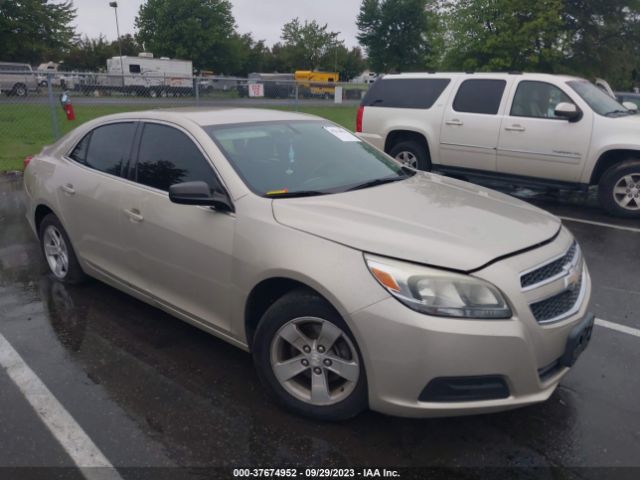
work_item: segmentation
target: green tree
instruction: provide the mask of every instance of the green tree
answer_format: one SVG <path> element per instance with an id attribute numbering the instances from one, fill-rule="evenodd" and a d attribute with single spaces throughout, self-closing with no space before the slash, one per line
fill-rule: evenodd
<path id="1" fill-rule="evenodd" d="M 336 48 L 343 44 L 343 41 L 337 39 L 339 32 L 328 31 L 328 24 L 320 25 L 314 20 L 310 22 L 306 21 L 302 24 L 298 18 L 295 18 L 283 26 L 281 37 L 283 41 L 282 48 L 282 53 L 286 60 L 287 65 L 295 69 L 308 69 L 313 70 L 319 68 L 324 59 L 328 55 Z"/>
<path id="2" fill-rule="evenodd" d="M 321 61 L 319 68 L 325 71 L 335 71 L 339 72 L 341 81 L 347 81 L 358 75 L 367 68 L 367 63 L 362 54 L 362 51 L 358 46 L 348 50 L 344 45 L 339 45 L 327 52 Z"/>
<path id="3" fill-rule="evenodd" d="M 344 80 L 349 80 L 361 74 L 368 66 L 367 60 L 363 55 L 362 50 L 358 47 L 354 47 L 347 52 L 340 69 L 341 78 Z"/>
<path id="4" fill-rule="evenodd" d="M 70 48 L 75 33 L 71 23 L 75 18 L 76 12 L 71 1 L 55 2 L 48 0 L 0 0 L 0 45 L 2 49 L 2 59 L 6 61 L 26 62 L 36 64 L 44 60 L 59 60 L 61 54 Z"/>
<path id="5" fill-rule="evenodd" d="M 137 32 L 136 39 L 155 55 L 192 60 L 196 69 L 211 69 L 219 73 L 226 73 L 238 66 L 232 54 L 237 51 L 237 44 L 234 40 L 235 22 L 232 14 L 230 0 L 147 0 L 141 5 L 136 21 Z"/>
<path id="6" fill-rule="evenodd" d="M 271 61 L 268 68 L 263 71 L 281 72 L 280 73 L 292 72 L 300 68 L 300 67 L 295 64 L 295 59 L 292 59 L 289 53 L 289 49 L 284 46 L 282 42 L 278 42 L 271 47 Z"/>
<path id="7" fill-rule="evenodd" d="M 444 67 L 448 69 L 479 70 L 521 70 L 553 72 L 561 57 L 560 47 L 562 38 L 562 0 L 538 0 L 534 2 L 527 0 L 458 0 L 448 5 L 445 16 L 448 49 L 444 59 Z"/>
<path id="8" fill-rule="evenodd" d="M 61 68 L 65 70 L 94 71 L 98 71 L 105 70 L 107 59 L 119 55 L 120 47 L 117 39 L 109 43 L 104 36 L 101 35 L 93 40 L 85 36 L 76 40 L 70 50 L 62 56 L 63 63 Z M 122 54 L 126 56 L 136 56 L 143 50 L 132 35 L 126 34 L 119 39 L 122 46 Z"/>
<path id="9" fill-rule="evenodd" d="M 234 75 L 245 76 L 253 72 L 267 72 L 273 70 L 273 56 L 270 49 L 266 45 L 264 40 L 255 41 L 250 33 L 244 34 L 235 34 L 233 39 L 234 47 L 234 55 L 235 65 L 228 72 Z"/>
<path id="10" fill-rule="evenodd" d="M 559 71 L 577 74 L 591 78 L 598 77 L 606 78 L 611 84 L 621 89 L 630 88 L 638 83 L 638 72 L 640 68 L 640 0 L 563 0 L 562 18 L 563 22 L 564 39 L 562 51 L 563 61 L 558 67 Z"/>
<path id="11" fill-rule="evenodd" d="M 430 10 L 431 0 L 363 0 L 357 20 L 357 24 L 359 32 L 357 37 L 362 46 L 366 49 L 371 68 L 379 72 L 416 70 L 423 70 L 429 66 L 431 53 L 429 31 L 434 15 Z"/>

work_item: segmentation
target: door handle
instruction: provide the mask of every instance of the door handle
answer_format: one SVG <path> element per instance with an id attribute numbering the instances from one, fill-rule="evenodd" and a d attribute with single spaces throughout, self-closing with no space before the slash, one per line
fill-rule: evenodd
<path id="1" fill-rule="evenodd" d="M 445 122 L 447 125 L 458 126 L 462 126 L 463 124 L 463 122 L 461 120 L 457 119 L 452 119 Z"/>
<path id="2" fill-rule="evenodd" d="M 511 131 L 523 132 L 527 129 L 521 125 L 517 124 L 515 124 L 504 128 L 506 129 L 504 130 Z"/>
<path id="3" fill-rule="evenodd" d="M 72 184 L 68 183 L 67 184 L 60 186 L 61 190 L 69 195 L 73 195 L 76 193 L 74 188 Z"/>
<path id="4" fill-rule="evenodd" d="M 137 209 L 133 209 L 129 210 L 130 209 L 125 209 L 124 211 L 129 217 L 131 221 L 137 223 L 142 222 L 144 218 Z"/>

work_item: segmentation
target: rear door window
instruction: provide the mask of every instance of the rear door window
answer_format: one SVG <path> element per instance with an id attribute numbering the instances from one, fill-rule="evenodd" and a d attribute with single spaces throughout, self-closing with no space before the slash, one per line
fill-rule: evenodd
<path id="1" fill-rule="evenodd" d="M 140 144 L 136 169 L 136 182 L 168 192 L 170 186 L 179 183 L 191 181 L 203 181 L 208 184 L 212 192 L 218 190 L 220 185 L 210 164 L 195 144 L 186 134 L 171 126 L 151 123 L 147 123 L 144 127 Z"/>
<path id="2" fill-rule="evenodd" d="M 405 108 L 426 109 L 431 108 L 436 101 L 450 82 L 450 79 L 439 78 L 429 79 L 415 79 L 405 78 L 397 79 L 380 79 L 372 85 L 362 101 L 362 106 L 371 106 L 393 108 Z"/>
<path id="3" fill-rule="evenodd" d="M 122 176 L 129 160 L 132 142 L 135 131 L 135 123 L 130 122 L 105 125 L 94 129 L 81 140 L 70 154 L 71 158 L 96 170 L 118 176 Z"/>
<path id="4" fill-rule="evenodd" d="M 460 86 L 453 103 L 453 109 L 458 112 L 465 113 L 471 113 L 493 115 L 497 115 L 506 84 L 506 80 L 490 79 L 472 79 L 470 80 L 465 80 Z"/>

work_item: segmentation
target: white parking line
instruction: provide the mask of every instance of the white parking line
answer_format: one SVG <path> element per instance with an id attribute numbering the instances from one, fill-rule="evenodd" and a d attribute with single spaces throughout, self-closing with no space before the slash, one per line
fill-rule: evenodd
<path id="1" fill-rule="evenodd" d="M 25 397 L 37 414 L 79 469 L 83 476 L 89 480 L 122 480 L 119 474 L 89 437 L 40 379 L 25 362 L 4 336 L 0 333 L 0 365 L 6 372 Z"/>
<path id="2" fill-rule="evenodd" d="M 560 218 L 568 221 L 588 224 L 616 229 L 633 232 L 640 233 L 640 228 L 630 227 L 613 224 L 582 219 L 578 218 L 561 216 L 557 216 Z"/>
<path id="3" fill-rule="evenodd" d="M 637 337 L 640 337 L 640 329 L 635 328 L 601 319 L 596 317 L 595 323 L 596 325 L 630 335 Z"/>

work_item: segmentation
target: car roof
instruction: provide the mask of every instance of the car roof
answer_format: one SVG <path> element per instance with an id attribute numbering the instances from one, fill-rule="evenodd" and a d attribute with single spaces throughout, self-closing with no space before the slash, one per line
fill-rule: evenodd
<path id="1" fill-rule="evenodd" d="M 444 77 L 451 78 L 465 77 L 472 78 L 498 78 L 520 77 L 529 80 L 551 80 L 551 79 L 568 81 L 569 80 L 584 80 L 583 78 L 566 75 L 558 75 L 543 73 L 502 72 L 472 72 L 468 73 L 464 72 L 414 72 L 412 73 L 406 73 L 390 74 L 384 75 L 384 79 L 404 79 L 440 78 Z"/>
<path id="2" fill-rule="evenodd" d="M 178 108 L 158 109 L 121 113 L 100 117 L 100 121 L 127 120 L 163 120 L 178 123 L 189 122 L 202 126 L 273 121 L 323 120 L 323 118 L 308 114 L 270 109 L 230 107 L 182 107 Z"/>

